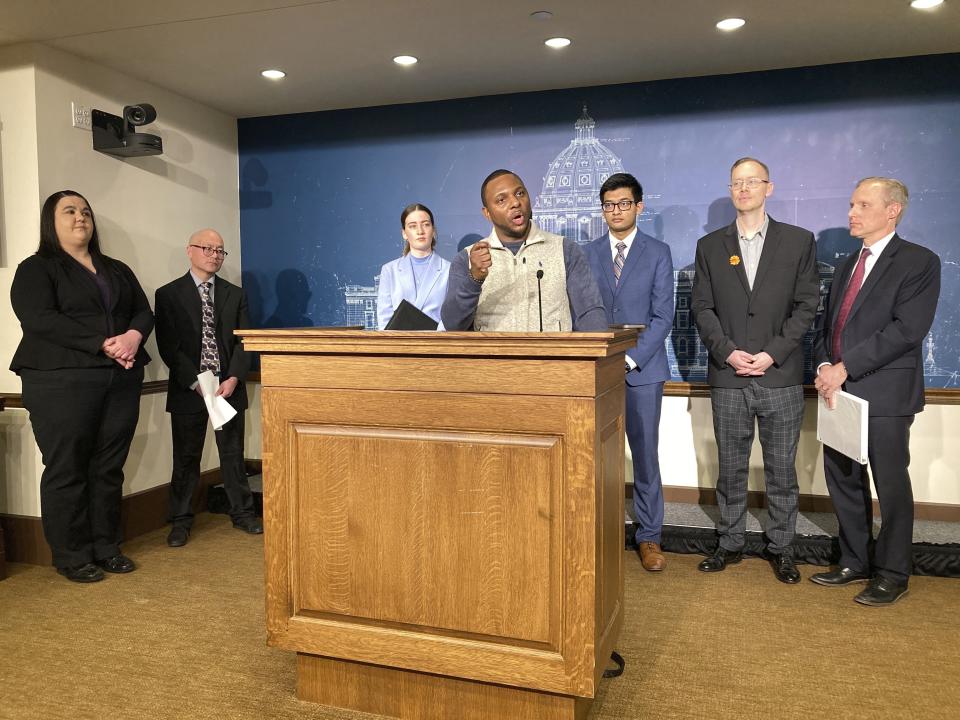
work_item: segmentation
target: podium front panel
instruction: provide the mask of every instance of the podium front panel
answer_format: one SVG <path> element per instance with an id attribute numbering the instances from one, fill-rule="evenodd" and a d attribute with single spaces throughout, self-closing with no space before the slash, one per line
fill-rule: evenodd
<path id="1" fill-rule="evenodd" d="M 304 354 L 286 353 L 263 356 L 262 410 L 268 641 L 271 645 L 318 657 L 574 697 L 592 697 L 623 620 L 623 357 L 501 358 Z"/>

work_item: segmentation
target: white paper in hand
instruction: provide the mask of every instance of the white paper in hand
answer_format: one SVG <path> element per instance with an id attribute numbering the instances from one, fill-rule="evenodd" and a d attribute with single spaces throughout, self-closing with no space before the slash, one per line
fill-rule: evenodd
<path id="1" fill-rule="evenodd" d="M 217 378 L 208 370 L 196 376 L 205 402 L 211 422 L 215 430 L 219 430 L 236 415 L 236 410 L 221 396 L 215 396 L 220 383 Z"/>
<path id="2" fill-rule="evenodd" d="M 818 398 L 817 440 L 861 464 L 868 463 L 868 425 L 869 401 L 839 390 L 834 393 L 835 408 L 831 410 L 822 396 Z"/>

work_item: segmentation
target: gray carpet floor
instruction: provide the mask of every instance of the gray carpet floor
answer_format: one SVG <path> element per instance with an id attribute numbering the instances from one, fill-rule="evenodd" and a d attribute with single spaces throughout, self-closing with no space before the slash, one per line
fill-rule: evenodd
<path id="1" fill-rule="evenodd" d="M 672 526 L 714 528 L 719 516 L 718 507 L 684 503 L 666 503 L 664 524 Z M 913 536 L 914 542 L 924 542 L 940 544 L 953 544 L 960 543 L 960 523 L 955 523 L 924 520 L 915 520 Z M 800 512 L 797 521 L 797 535 L 807 535 L 836 537 L 838 533 L 837 519 L 833 513 Z M 766 509 L 749 508 L 747 520 L 747 532 L 760 532 L 766 520 Z M 627 500 L 628 517 L 633 508 Z M 880 523 L 877 519 L 874 524 L 879 527 Z"/>

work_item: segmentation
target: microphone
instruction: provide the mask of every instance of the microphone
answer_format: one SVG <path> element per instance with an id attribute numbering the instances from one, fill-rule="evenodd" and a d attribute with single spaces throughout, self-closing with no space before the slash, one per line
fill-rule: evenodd
<path id="1" fill-rule="evenodd" d="M 539 322 L 540 332 L 543 332 L 543 325 L 542 302 L 541 281 L 544 275 L 544 270 L 539 269 L 536 274 L 538 285 L 538 298 Z"/>

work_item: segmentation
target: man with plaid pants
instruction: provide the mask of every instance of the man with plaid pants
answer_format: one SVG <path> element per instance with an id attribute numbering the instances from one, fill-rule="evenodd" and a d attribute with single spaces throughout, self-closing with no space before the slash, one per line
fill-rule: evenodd
<path id="1" fill-rule="evenodd" d="M 702 572 L 717 572 L 742 559 L 745 537 L 749 460 L 755 430 L 758 426 L 763 458 L 769 520 L 765 529 L 766 552 L 778 580 L 792 585 L 800 581 L 792 550 L 799 496 L 795 460 L 803 413 L 803 337 L 812 324 L 817 309 L 819 288 L 814 237 L 808 230 L 778 222 L 766 214 L 765 202 L 774 190 L 767 166 L 754 158 L 740 158 L 731 166 L 730 195 L 737 214 L 735 222 L 701 238 L 697 244 L 692 309 L 699 336 L 709 352 L 708 378 L 719 461 L 717 496 L 720 511 L 718 548 L 698 566 Z"/>

